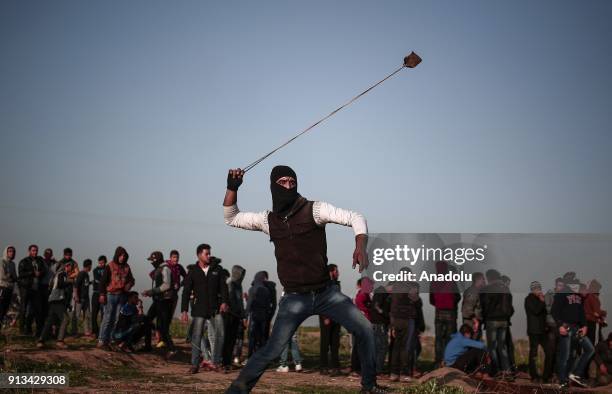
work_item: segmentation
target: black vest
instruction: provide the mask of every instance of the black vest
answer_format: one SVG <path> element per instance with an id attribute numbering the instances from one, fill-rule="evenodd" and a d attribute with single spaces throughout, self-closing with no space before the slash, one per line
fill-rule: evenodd
<path id="1" fill-rule="evenodd" d="M 287 217 L 283 217 L 271 211 L 268 216 L 268 221 L 271 241 L 274 243 L 278 277 L 286 292 L 306 292 L 316 290 L 325 286 L 330 281 L 327 265 L 327 250 L 325 229 L 315 223 L 313 216 L 313 202 L 300 197 L 296 202 Z"/>

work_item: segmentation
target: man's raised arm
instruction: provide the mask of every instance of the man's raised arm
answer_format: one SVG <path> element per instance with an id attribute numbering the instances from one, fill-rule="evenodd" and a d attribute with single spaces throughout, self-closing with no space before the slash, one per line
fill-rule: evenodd
<path id="1" fill-rule="evenodd" d="M 248 212 L 240 212 L 237 205 L 237 192 L 243 180 L 244 171 L 240 169 L 230 169 L 228 173 L 226 194 L 223 202 L 224 216 L 225 223 L 230 226 L 244 229 L 258 231 L 262 231 L 268 235 L 269 229 L 267 221 L 267 212 L 256 213 Z"/>

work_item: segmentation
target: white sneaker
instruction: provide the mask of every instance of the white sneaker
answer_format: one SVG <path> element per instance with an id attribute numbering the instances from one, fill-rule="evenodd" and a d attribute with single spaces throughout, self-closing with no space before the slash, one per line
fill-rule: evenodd
<path id="1" fill-rule="evenodd" d="M 583 381 L 581 377 L 573 374 L 569 374 L 569 379 L 579 385 L 583 387 L 587 387 L 588 385 Z"/>
<path id="2" fill-rule="evenodd" d="M 236 357 L 233 359 L 233 363 L 237 365 L 240 365 L 240 361 L 238 357 Z"/>
<path id="3" fill-rule="evenodd" d="M 289 367 L 287 366 L 281 366 L 283 365 L 279 366 L 276 370 L 278 372 L 285 373 L 289 372 Z"/>
<path id="4" fill-rule="evenodd" d="M 295 365 L 295 372 L 301 372 L 303 369 L 302 365 L 299 363 Z"/>

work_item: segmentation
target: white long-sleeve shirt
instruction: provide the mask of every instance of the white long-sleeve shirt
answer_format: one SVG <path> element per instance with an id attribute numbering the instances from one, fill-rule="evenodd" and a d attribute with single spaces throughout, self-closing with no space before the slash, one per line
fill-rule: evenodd
<path id="1" fill-rule="evenodd" d="M 356 212 L 335 207 L 328 203 L 320 201 L 313 202 L 313 216 L 315 223 L 319 226 L 324 226 L 328 223 L 333 223 L 352 227 L 355 235 L 363 234 L 367 234 L 367 223 L 365 217 L 361 214 Z M 225 223 L 230 226 L 244 229 L 263 232 L 269 234 L 268 216 L 271 211 L 267 210 L 262 212 L 241 212 L 236 204 L 229 206 L 224 206 L 224 215 Z"/>

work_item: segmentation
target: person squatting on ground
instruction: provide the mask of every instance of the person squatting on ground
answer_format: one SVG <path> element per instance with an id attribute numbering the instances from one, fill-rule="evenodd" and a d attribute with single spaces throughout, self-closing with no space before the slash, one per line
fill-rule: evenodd
<path id="1" fill-rule="evenodd" d="M 376 384 L 375 347 L 371 324 L 352 303 L 350 298 L 341 293 L 336 285 L 330 283 L 327 262 L 325 224 L 332 223 L 352 226 L 356 237 L 356 246 L 353 256 L 353 265 L 360 264 L 360 271 L 367 267 L 367 256 L 365 250 L 367 239 L 367 225 L 362 215 L 334 207 L 327 203 L 310 201 L 300 196 L 297 191 L 297 174 L 288 166 L 275 166 L 270 174 L 270 185 L 272 196 L 272 211 L 253 213 L 240 212 L 237 206 L 237 191 L 243 180 L 244 170 L 229 170 L 224 204 L 224 216 L 226 224 L 234 227 L 265 232 L 274 244 L 278 276 L 285 292 L 279 303 L 279 309 L 270 338 L 266 345 L 250 357 L 244 369 L 228 389 L 228 393 L 248 393 L 255 385 L 269 363 L 278 356 L 297 328 L 308 316 L 315 315 L 334 316 L 335 320 L 359 338 L 358 342 L 362 367 L 362 393 L 385 392 Z"/>
<path id="2" fill-rule="evenodd" d="M 484 373 L 488 373 L 489 369 L 489 356 L 486 350 L 486 346 L 482 341 L 473 339 L 478 335 L 469 324 L 466 323 L 461 326 L 459 332 L 453 334 L 444 351 L 444 362 L 446 366 L 460 370 L 469 374 L 480 372 Z"/>
<path id="3" fill-rule="evenodd" d="M 594 353 L 594 348 L 587 334 L 586 320 L 583 301 L 583 297 L 579 294 L 580 282 L 571 276 L 566 275 L 564 278 L 565 288 L 556 294 L 552 308 L 552 314 L 557 324 L 559 335 L 557 361 L 558 376 L 561 387 L 567 387 L 570 380 L 582 386 L 586 386 L 584 379 L 588 365 Z M 576 349 L 582 350 L 577 363 L 575 362 Z"/>
<path id="4" fill-rule="evenodd" d="M 341 326 L 331 318 L 323 315 L 319 315 L 320 335 L 320 354 L 319 363 L 320 373 L 324 375 L 329 374 L 332 376 L 338 376 L 340 373 L 339 352 L 340 344 L 340 336 Z M 328 270 L 331 283 L 337 286 L 340 292 L 339 270 L 336 264 L 328 264 Z"/>
<path id="5" fill-rule="evenodd" d="M 188 311 L 191 300 L 191 309 L 192 323 L 191 344 L 192 348 L 190 373 L 198 373 L 201 364 L 207 369 L 219 370 L 222 359 L 222 347 L 217 346 L 218 341 L 217 337 L 223 334 L 223 319 L 222 314 L 229 310 L 228 301 L 228 290 L 225 277 L 220 266 L 216 264 L 211 265 L 211 247 L 207 244 L 202 244 L 197 247 L 196 252 L 198 260 L 195 266 L 189 270 L 184 282 L 181 306 L 181 319 L 185 324 L 188 320 Z M 212 365 L 202 360 L 202 336 L 205 326 L 207 330 L 212 349 Z M 192 291 L 194 299 L 191 299 Z"/>
<path id="6" fill-rule="evenodd" d="M 429 300 L 431 305 L 435 307 L 435 362 L 436 366 L 440 366 L 443 360 L 444 351 L 451 335 L 457 331 L 457 314 L 458 304 L 461 299 L 461 295 L 457 286 L 456 282 L 450 281 L 431 282 Z M 436 272 L 439 274 L 445 274 L 449 272 L 449 267 L 447 262 L 439 260 L 436 264 Z"/>
<path id="7" fill-rule="evenodd" d="M 601 340 L 596 347 L 595 350 L 594 360 L 595 360 L 597 366 L 597 370 L 596 379 L 598 385 L 603 386 L 607 385 L 612 383 L 612 333 L 609 333 L 606 340 Z"/>
<path id="8" fill-rule="evenodd" d="M 118 344 L 118 348 L 125 352 L 131 352 L 135 351 L 134 346 L 140 339 L 144 337 L 144 343 L 143 351 L 151 351 L 151 325 L 149 320 L 143 310 L 142 302 L 138 297 L 138 292 L 134 291 L 129 291 L 126 297 L 128 301 L 119 309 L 119 313 L 116 325 L 112 335 L 113 340 Z"/>
<path id="9" fill-rule="evenodd" d="M 116 248 L 112 261 L 106 265 L 105 270 L 100 281 L 99 287 L 100 291 L 99 301 L 101 305 L 104 305 L 104 313 L 97 345 L 98 348 L 109 348 L 111 338 L 111 334 L 114 328 L 118 310 L 127 302 L 127 294 L 134 285 L 135 281 L 128 263 L 129 256 L 127 252 L 122 246 Z"/>
<path id="10" fill-rule="evenodd" d="M 5 317 L 9 310 L 13 293 L 17 279 L 17 274 L 14 260 L 16 251 L 15 247 L 9 246 L 4 249 L 0 266 L 0 328 L 1 330 Z"/>

